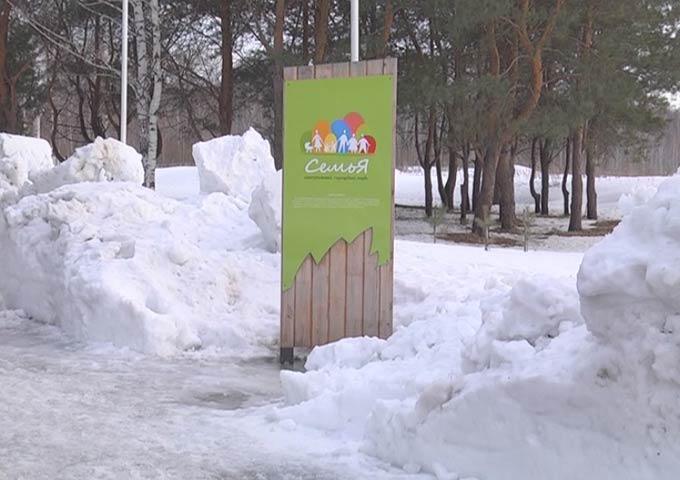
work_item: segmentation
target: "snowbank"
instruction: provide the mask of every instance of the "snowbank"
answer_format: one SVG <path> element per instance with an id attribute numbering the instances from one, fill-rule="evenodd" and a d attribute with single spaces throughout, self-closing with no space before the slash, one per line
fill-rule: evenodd
<path id="1" fill-rule="evenodd" d="M 537 276 L 520 279 L 511 289 L 489 296 L 481 301 L 482 325 L 470 342 L 463 356 L 463 365 L 466 372 L 480 371 L 489 368 L 495 368 L 531 358 L 535 353 L 548 347 L 552 339 L 577 325 L 583 324 L 578 307 L 578 295 L 571 279 L 556 279 L 544 276 Z"/>
<path id="2" fill-rule="evenodd" d="M 578 276 L 578 286 L 581 297 L 581 308 L 589 329 L 604 342 L 615 346 L 631 359 L 636 359 L 645 373 L 659 380 L 670 381 L 680 387 L 680 281 L 680 176 L 676 175 L 661 185 L 655 195 L 646 203 L 632 209 L 613 233 L 586 254 Z"/>
<path id="3" fill-rule="evenodd" d="M 530 479 L 570 480 L 575 478 L 645 480 L 674 479 L 680 466 L 676 421 L 668 422 L 649 406 L 644 397 L 619 378 L 610 359 L 582 325 L 563 333 L 552 342 L 550 347 L 510 367 L 486 370 L 425 387 L 415 401 L 396 405 L 385 402 L 375 409 L 368 426 L 365 450 L 410 471 L 427 470 L 439 478 Z"/>
<path id="4" fill-rule="evenodd" d="M 49 169 L 53 167 L 52 151 L 49 143 L 41 139 L 0 133 L 0 195 L 4 192 L 18 189 L 28 182 L 30 174 L 37 171 Z"/>
<path id="5" fill-rule="evenodd" d="M 637 207 L 645 204 L 655 195 L 658 189 L 658 186 L 650 185 L 637 185 L 631 192 L 621 195 L 618 201 L 618 208 L 620 213 L 625 216 L 630 214 Z"/>
<path id="6" fill-rule="evenodd" d="M 680 186 L 675 180 L 661 189 L 655 200 L 659 205 L 640 208 L 606 241 L 586 256 L 579 274 L 579 293 L 573 273 L 559 264 L 560 255 L 541 259 L 517 252 L 498 257 L 489 270 L 483 257 L 468 258 L 455 248 L 455 269 L 444 251 L 421 247 L 415 257 L 399 255 L 395 285 L 395 316 L 401 326 L 389 340 L 361 339 L 344 340 L 312 351 L 306 373 L 283 372 L 281 376 L 287 404 L 269 416 L 287 429 L 314 430 L 345 439 L 344 447 L 368 453 L 412 473 L 424 471 L 443 479 L 534 479 L 569 480 L 573 478 L 643 480 L 674 479 L 680 469 L 680 389 L 677 384 L 679 310 L 675 299 L 669 300 L 680 265 L 676 265 L 680 222 L 662 208 L 680 208 L 673 196 Z M 639 257 L 631 243 L 633 232 L 638 251 L 643 237 L 663 255 L 666 248 L 675 250 L 657 264 L 667 263 L 661 289 L 649 249 L 643 267 L 616 269 Z M 424 274 L 435 261 L 441 278 L 433 281 Z M 659 304 L 647 320 L 638 304 L 650 311 L 653 297 Z M 399 263 L 416 261 L 407 272 L 399 271 Z M 632 229 L 624 243 L 620 230 Z M 412 312 L 407 322 L 402 316 L 407 309 Z"/>
<path id="7" fill-rule="evenodd" d="M 266 248 L 272 252 L 277 252 L 281 250 L 282 206 L 282 171 L 272 171 L 253 192 L 249 210 L 249 216 L 259 227 L 264 237 Z"/>
<path id="8" fill-rule="evenodd" d="M 82 182 L 102 182 L 106 181 L 121 182 L 131 182 L 139 185 L 143 183 L 144 175 L 141 155 L 129 146 L 111 138 L 104 139 L 97 137 L 94 142 L 77 149 L 74 154 L 64 162 L 54 168 L 33 173 L 30 177 L 32 184 L 31 193 L 44 193 L 54 190 L 60 186 Z"/>
<path id="9" fill-rule="evenodd" d="M 0 289 L 8 308 L 21 308 L 36 320 L 56 324 L 73 337 L 88 342 L 107 342 L 141 352 L 165 355 L 196 349 L 214 349 L 236 356 L 268 355 L 278 329 L 278 258 L 261 250 L 246 251 L 246 245 L 258 232 L 241 207 L 221 194 L 210 195 L 191 205 L 180 203 L 133 184 L 104 182 L 66 185 L 45 194 L 26 196 L 0 213 Z M 124 170 L 91 171 L 96 176 Z M 76 158 L 93 158 L 82 154 Z"/>
<path id="10" fill-rule="evenodd" d="M 274 161 L 270 151 L 269 144 L 255 129 L 251 128 L 241 136 L 226 136 L 195 144 L 193 148 L 193 157 L 198 169 L 201 192 L 207 193 L 218 192 L 249 202 L 253 191 L 273 169 Z"/>

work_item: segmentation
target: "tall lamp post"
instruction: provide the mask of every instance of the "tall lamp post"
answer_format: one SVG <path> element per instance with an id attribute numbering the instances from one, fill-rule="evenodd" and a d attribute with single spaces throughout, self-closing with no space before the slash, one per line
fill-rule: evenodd
<path id="1" fill-rule="evenodd" d="M 351 0 L 351 62 L 359 62 L 359 0 Z"/>
<path id="2" fill-rule="evenodd" d="M 128 0 L 122 0 L 122 18 L 121 73 L 121 96 L 120 119 L 120 141 L 127 144 L 127 104 L 128 70 Z"/>

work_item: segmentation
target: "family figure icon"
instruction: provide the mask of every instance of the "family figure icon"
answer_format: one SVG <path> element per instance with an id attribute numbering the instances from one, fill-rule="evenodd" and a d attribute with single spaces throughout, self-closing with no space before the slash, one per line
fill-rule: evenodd
<path id="1" fill-rule="evenodd" d="M 369 141 L 363 133 L 357 141 L 356 135 L 352 133 L 349 139 L 345 130 L 336 141 L 333 136 L 329 136 L 324 140 L 317 129 L 314 134 L 311 144 L 311 152 L 318 153 L 331 153 L 368 154 L 369 150 Z"/>
<path id="2" fill-rule="evenodd" d="M 353 112 L 332 121 L 321 119 L 316 122 L 312 130 L 303 134 L 302 144 L 306 153 L 313 154 L 372 155 L 376 150 L 376 139 L 365 132 L 367 128 L 364 123 L 363 117 L 357 112 Z"/>

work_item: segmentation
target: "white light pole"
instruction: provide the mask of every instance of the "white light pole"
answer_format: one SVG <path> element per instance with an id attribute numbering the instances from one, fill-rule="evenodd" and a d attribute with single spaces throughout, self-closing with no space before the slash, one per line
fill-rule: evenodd
<path id="1" fill-rule="evenodd" d="M 359 0 L 351 0 L 351 62 L 359 62 Z"/>
<path id="2" fill-rule="evenodd" d="M 120 119 L 120 141 L 127 144 L 127 91 L 128 69 L 128 0 L 122 0 L 122 11 L 121 66 L 121 96 Z"/>

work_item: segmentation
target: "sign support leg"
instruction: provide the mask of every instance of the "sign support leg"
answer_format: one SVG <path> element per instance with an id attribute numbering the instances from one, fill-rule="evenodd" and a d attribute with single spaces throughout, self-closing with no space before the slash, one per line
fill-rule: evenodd
<path id="1" fill-rule="evenodd" d="M 280 351 L 280 362 L 282 365 L 287 363 L 291 365 L 295 364 L 294 363 L 294 348 L 290 347 L 286 348 L 281 348 Z"/>

